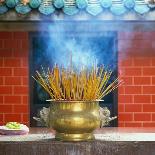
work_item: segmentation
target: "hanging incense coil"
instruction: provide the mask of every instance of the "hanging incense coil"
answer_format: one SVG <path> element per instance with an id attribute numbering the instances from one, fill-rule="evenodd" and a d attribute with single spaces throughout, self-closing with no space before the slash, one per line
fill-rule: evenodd
<path id="1" fill-rule="evenodd" d="M 120 15 L 124 14 L 127 10 L 124 5 L 123 1 L 121 0 L 112 0 L 112 7 L 110 9 L 112 13 L 116 15 Z"/>
<path id="2" fill-rule="evenodd" d="M 39 10 L 42 14 L 47 15 L 48 15 L 52 14 L 55 10 L 54 6 L 53 5 L 53 0 L 42 0 L 40 7 L 39 5 Z"/>
<path id="3" fill-rule="evenodd" d="M 31 7 L 32 8 L 38 8 L 40 6 L 41 2 L 41 0 L 30 0 L 29 4 Z"/>
<path id="4" fill-rule="evenodd" d="M 88 5 L 86 9 L 88 13 L 89 13 L 95 16 L 102 12 L 103 9 L 102 8 L 99 0 L 88 0 Z"/>
<path id="5" fill-rule="evenodd" d="M 149 12 L 150 9 L 145 1 L 146 0 L 135 0 L 135 5 L 134 10 L 140 14 L 143 14 Z"/>
<path id="6" fill-rule="evenodd" d="M 18 4 L 19 0 L 6 0 L 6 3 L 7 7 L 12 8 L 13 8 Z"/>
<path id="7" fill-rule="evenodd" d="M 63 12 L 68 15 L 76 15 L 74 14 L 78 13 L 79 10 L 76 5 L 76 1 L 74 0 L 64 0 L 64 3 Z"/>

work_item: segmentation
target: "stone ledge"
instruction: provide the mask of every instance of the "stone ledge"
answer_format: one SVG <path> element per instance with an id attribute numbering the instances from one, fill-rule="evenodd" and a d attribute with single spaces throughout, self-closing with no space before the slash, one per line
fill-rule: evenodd
<path id="1" fill-rule="evenodd" d="M 31 136 L 31 140 L 27 141 L 18 141 L 14 139 L 14 141 L 4 141 L 4 136 L 0 136 L 0 155 L 44 155 L 42 154 L 49 155 L 126 155 L 154 155 L 155 149 L 155 136 L 151 136 L 155 134 L 155 128 L 108 128 L 100 129 L 95 131 L 95 133 L 99 138 L 102 134 L 102 137 L 106 137 L 104 138 L 93 141 L 85 142 L 65 142 L 55 141 L 52 136 L 53 134 L 54 136 L 54 131 L 51 129 L 45 129 L 37 128 L 33 129 L 30 129 L 30 134 L 26 136 Z M 129 138 L 129 141 L 125 140 L 126 139 L 121 139 L 121 135 L 125 135 L 129 137 L 129 136 L 133 134 L 135 134 L 133 138 L 135 137 L 135 139 L 133 139 Z M 32 138 L 32 136 L 36 136 L 41 135 L 43 136 L 40 139 L 36 139 Z M 142 138 L 136 139 L 136 134 L 140 134 Z M 114 139 L 105 139 L 108 138 L 104 135 L 113 135 L 110 137 Z M 147 133 L 148 139 L 142 135 L 147 135 Z"/>

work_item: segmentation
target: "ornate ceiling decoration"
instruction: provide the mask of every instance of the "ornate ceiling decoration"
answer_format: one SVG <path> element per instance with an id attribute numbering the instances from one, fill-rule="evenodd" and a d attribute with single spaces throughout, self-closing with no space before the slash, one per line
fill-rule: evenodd
<path id="1" fill-rule="evenodd" d="M 68 15 L 73 15 L 77 14 L 81 11 L 85 11 L 90 14 L 94 16 L 98 15 L 104 11 L 108 11 L 112 13 L 113 15 L 117 15 L 119 16 L 125 14 L 129 12 L 135 12 L 138 14 L 142 15 L 154 10 L 155 10 L 154 0 L 0 0 L 0 14 L 4 14 L 8 12 L 9 10 L 13 10 L 14 9 L 17 13 L 22 14 L 27 14 L 34 10 L 36 10 L 42 14 L 48 16 L 52 14 L 56 11 L 60 11 Z"/>

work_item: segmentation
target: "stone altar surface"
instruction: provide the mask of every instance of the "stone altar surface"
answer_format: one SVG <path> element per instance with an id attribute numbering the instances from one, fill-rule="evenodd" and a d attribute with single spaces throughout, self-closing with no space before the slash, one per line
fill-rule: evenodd
<path id="1" fill-rule="evenodd" d="M 54 132 L 52 129 L 42 128 L 30 128 L 30 132 L 28 135 L 12 136 L 0 136 L 0 155 L 56 155 L 155 155 L 155 128 L 107 128 L 99 129 L 94 132 L 96 139 L 95 141 L 83 142 L 60 142 L 54 140 Z"/>

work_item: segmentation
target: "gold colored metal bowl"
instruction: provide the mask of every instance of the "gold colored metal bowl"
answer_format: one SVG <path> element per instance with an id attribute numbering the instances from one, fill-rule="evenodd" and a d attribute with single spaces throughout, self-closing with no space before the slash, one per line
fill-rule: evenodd
<path id="1" fill-rule="evenodd" d="M 97 101 L 51 101 L 50 112 L 50 126 L 52 126 L 56 131 L 56 137 L 54 137 L 58 140 L 65 141 L 82 141 L 93 140 L 94 138 L 93 131 L 100 126 L 99 107 L 99 102 Z"/>

